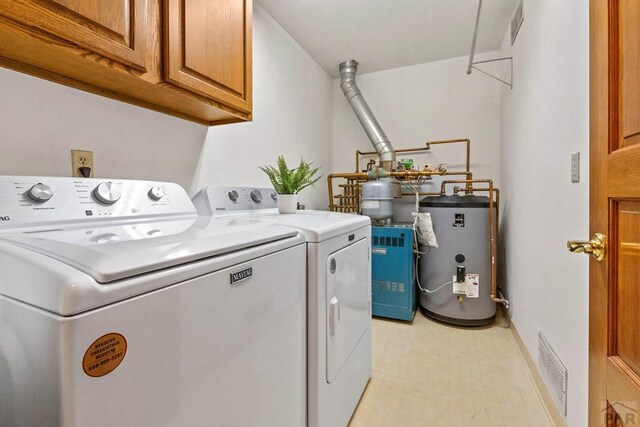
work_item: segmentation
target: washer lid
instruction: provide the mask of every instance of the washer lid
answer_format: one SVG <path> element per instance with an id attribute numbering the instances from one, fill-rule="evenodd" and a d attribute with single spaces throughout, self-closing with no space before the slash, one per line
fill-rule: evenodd
<path id="1" fill-rule="evenodd" d="M 218 217 L 193 217 L 188 219 L 177 219 L 158 222 L 143 222 L 95 226 L 91 228 L 70 228 L 21 233 L 3 236 L 0 240 L 34 251 L 67 264 L 91 276 L 97 283 L 106 284 L 119 280 L 202 259 L 225 254 L 297 235 L 296 230 L 274 224 L 257 221 L 246 218 Z"/>

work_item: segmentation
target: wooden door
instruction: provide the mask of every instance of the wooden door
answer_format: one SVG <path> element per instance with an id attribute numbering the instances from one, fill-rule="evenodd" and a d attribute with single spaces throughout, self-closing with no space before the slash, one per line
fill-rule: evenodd
<path id="1" fill-rule="evenodd" d="M 590 51 L 591 178 L 590 191 L 590 227 L 592 233 L 599 232 L 608 234 L 607 253 L 602 263 L 592 259 L 590 266 L 589 426 L 640 424 L 640 88 L 640 0 L 591 0 Z"/>
<path id="2" fill-rule="evenodd" d="M 147 0 L 1 0 L 0 5 L 0 17 L 7 18 L 36 33 L 44 33 L 52 37 L 50 43 L 67 45 L 71 44 L 141 71 L 145 71 L 145 41 Z"/>
<path id="3" fill-rule="evenodd" d="M 182 88 L 216 100 L 246 112 L 251 112 L 252 7 L 252 0 L 165 0 L 165 66 L 166 80 Z"/>

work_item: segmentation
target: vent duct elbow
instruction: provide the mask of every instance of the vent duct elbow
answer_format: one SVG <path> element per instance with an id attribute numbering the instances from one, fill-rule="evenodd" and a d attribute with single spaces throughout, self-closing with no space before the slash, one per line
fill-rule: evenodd
<path id="1" fill-rule="evenodd" d="M 364 98 L 356 83 L 356 77 L 358 62 L 354 60 L 349 60 L 339 64 L 339 70 L 341 78 L 341 88 L 344 94 L 352 108 L 379 156 L 381 166 L 385 169 L 391 171 L 395 160 L 395 152 L 389 140 Z"/>

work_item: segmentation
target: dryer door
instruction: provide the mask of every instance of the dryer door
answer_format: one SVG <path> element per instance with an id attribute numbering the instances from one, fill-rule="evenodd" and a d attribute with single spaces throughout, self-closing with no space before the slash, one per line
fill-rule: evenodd
<path id="1" fill-rule="evenodd" d="M 332 382 L 371 323 L 370 302 L 370 272 L 369 253 L 370 247 L 368 239 L 363 239 L 353 244 L 335 252 L 328 257 L 326 267 L 327 286 L 326 301 L 326 329 L 327 351 L 326 379 L 328 383 Z"/>

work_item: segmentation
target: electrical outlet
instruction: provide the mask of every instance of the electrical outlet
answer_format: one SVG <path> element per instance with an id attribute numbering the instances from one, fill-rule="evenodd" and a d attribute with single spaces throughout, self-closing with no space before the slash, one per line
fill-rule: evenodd
<path id="1" fill-rule="evenodd" d="M 93 156 L 93 152 L 84 150 L 77 150 L 71 149 L 72 169 L 72 177 L 94 177 Z M 83 175 L 80 168 L 91 168 L 88 176 Z"/>
<path id="2" fill-rule="evenodd" d="M 576 183 L 580 182 L 580 152 L 578 152 L 571 155 L 571 181 L 572 183 Z"/>

